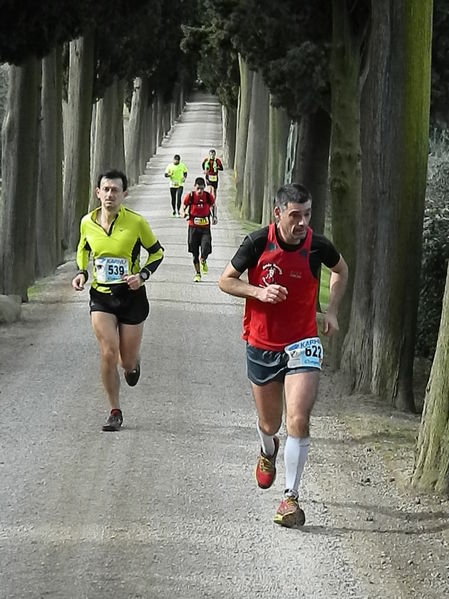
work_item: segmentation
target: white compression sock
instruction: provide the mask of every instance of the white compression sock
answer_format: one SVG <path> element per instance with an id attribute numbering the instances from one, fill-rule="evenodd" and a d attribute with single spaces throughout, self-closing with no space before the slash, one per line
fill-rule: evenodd
<path id="1" fill-rule="evenodd" d="M 292 491 L 297 494 L 298 489 L 301 478 L 307 458 L 310 442 L 310 437 L 303 438 L 293 437 L 288 434 L 284 451 L 284 459 L 286 475 L 286 482 L 285 489 L 288 491 Z"/>
<path id="2" fill-rule="evenodd" d="M 257 424 L 257 429 L 261 442 L 262 451 L 266 456 L 270 457 L 274 455 L 275 451 L 274 439 L 274 435 L 268 435 L 261 430 L 258 421 Z"/>

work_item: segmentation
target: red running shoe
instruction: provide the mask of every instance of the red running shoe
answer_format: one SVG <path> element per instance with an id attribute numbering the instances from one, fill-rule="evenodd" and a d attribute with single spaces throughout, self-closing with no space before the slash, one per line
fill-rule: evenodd
<path id="1" fill-rule="evenodd" d="M 275 453 L 270 457 L 265 455 L 262 450 L 258 458 L 255 470 L 255 475 L 258 486 L 263 489 L 267 489 L 270 488 L 274 481 L 276 476 L 276 469 L 275 464 L 277 455 L 279 448 L 279 439 L 275 435 L 273 439 L 275 447 Z"/>
<path id="2" fill-rule="evenodd" d="M 284 527 L 293 528 L 303 526 L 305 522 L 305 515 L 303 510 L 299 507 L 298 500 L 292 496 L 286 496 L 281 502 L 274 516 L 274 522 Z"/>

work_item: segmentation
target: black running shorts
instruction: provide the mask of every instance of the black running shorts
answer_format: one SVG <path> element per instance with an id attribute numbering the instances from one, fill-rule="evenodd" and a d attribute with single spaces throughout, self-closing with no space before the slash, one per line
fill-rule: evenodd
<path id="1" fill-rule="evenodd" d="M 213 187 L 214 190 L 217 190 L 218 186 L 218 179 L 215 181 L 211 181 L 206 177 L 206 181 L 207 185 Z"/>
<path id="2" fill-rule="evenodd" d="M 188 231 L 188 251 L 194 255 L 198 256 L 201 247 L 201 253 L 203 257 L 208 256 L 212 251 L 212 241 L 211 236 L 210 227 L 193 227 L 189 226 Z"/>
<path id="3" fill-rule="evenodd" d="M 149 313 L 149 303 L 146 294 L 145 285 L 140 286 L 138 290 L 133 291 L 125 284 L 120 284 L 112 287 L 114 293 L 108 294 L 99 292 L 92 288 L 90 290 L 90 300 L 89 304 L 91 313 L 97 311 L 109 313 L 115 315 L 120 323 L 135 325 L 139 324 L 146 319 Z"/>

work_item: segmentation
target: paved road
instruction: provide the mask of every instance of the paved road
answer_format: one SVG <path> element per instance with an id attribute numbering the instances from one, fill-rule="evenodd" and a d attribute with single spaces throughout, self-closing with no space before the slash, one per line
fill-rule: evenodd
<path id="1" fill-rule="evenodd" d="M 148 286 L 152 310 L 144 333 L 141 382 L 134 389 L 122 384 L 122 406 L 126 425 L 120 433 L 100 433 L 107 410 L 99 375 L 99 359 L 88 316 L 87 291 L 77 295 L 69 286 L 74 265 L 66 265 L 37 287 L 21 323 L 0 328 L 0 404 L 1 408 L 0 455 L 0 597 L 9 599 L 62 598 L 91 598 L 220 599 L 365 597 L 337 532 L 326 528 L 326 506 L 317 497 L 328 482 L 317 477 L 322 464 L 312 461 L 303 496 L 309 525 L 302 531 L 285 530 L 271 522 L 282 493 L 282 452 L 279 466 L 280 476 L 272 489 L 264 492 L 255 487 L 253 467 L 258 448 L 255 430 L 255 415 L 245 373 L 244 348 L 240 338 L 241 301 L 220 293 L 217 278 L 243 236 L 238 222 L 232 219 L 227 205 L 231 192 L 232 172 L 224 172 L 219 198 L 219 223 L 213 230 L 213 249 L 208 276 L 199 284 L 193 283 L 193 266 L 186 248 L 186 222 L 170 217 L 169 191 L 163 172 L 174 153 L 180 153 L 189 170 L 188 189 L 201 171 L 201 160 L 211 146 L 220 152 L 221 126 L 219 106 L 211 96 L 195 96 L 131 193 L 128 204 L 146 216 L 166 251 L 166 259 Z"/>

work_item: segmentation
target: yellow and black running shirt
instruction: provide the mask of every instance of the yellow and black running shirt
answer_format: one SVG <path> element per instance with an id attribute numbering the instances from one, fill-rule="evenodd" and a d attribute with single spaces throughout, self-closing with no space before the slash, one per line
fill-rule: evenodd
<path id="1" fill-rule="evenodd" d="M 122 205 L 108 232 L 105 231 L 97 221 L 98 212 L 101 208 L 96 208 L 82 218 L 80 228 L 80 239 L 77 250 L 76 262 L 80 271 L 86 271 L 90 256 L 92 256 L 93 264 L 93 276 L 92 287 L 100 292 L 111 293 L 110 284 L 121 283 L 121 275 L 138 274 L 142 268 L 140 264 L 140 251 L 142 247 L 147 251 L 148 257 L 143 267 L 152 274 L 163 260 L 163 249 L 151 229 L 144 217 Z M 104 271 L 106 266 L 110 271 L 110 276 L 105 276 Z"/>

